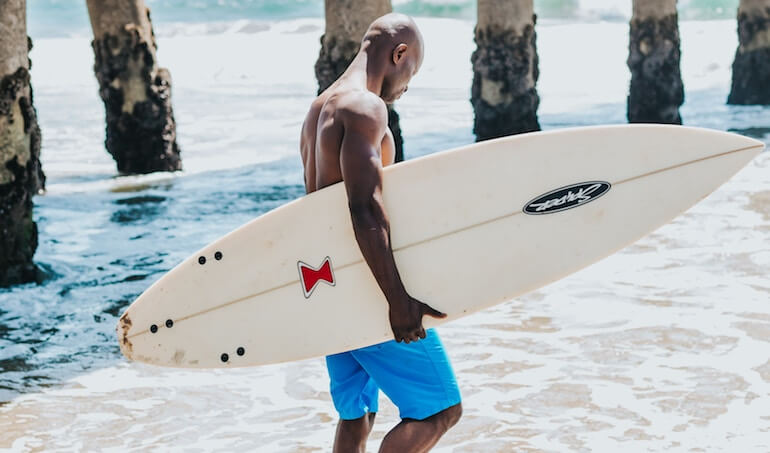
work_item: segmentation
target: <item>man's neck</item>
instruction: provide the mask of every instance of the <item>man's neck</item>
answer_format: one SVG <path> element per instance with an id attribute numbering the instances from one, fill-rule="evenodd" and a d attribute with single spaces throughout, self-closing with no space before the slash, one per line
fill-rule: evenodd
<path id="1" fill-rule="evenodd" d="M 381 68 L 377 67 L 372 56 L 373 50 L 368 43 L 364 43 L 361 49 L 349 66 L 345 72 L 341 77 L 381 97 L 382 87 L 384 77 Z"/>

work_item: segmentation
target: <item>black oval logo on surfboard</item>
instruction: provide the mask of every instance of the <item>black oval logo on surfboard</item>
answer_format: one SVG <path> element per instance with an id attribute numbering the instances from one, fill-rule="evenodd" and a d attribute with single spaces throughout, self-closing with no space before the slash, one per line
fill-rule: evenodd
<path id="1" fill-rule="evenodd" d="M 583 205 L 600 197 L 610 190 L 611 184 L 607 182 L 599 181 L 591 181 L 571 185 L 559 188 L 537 197 L 526 204 L 523 210 L 526 214 L 535 215 L 548 214 L 562 211 L 574 208 Z"/>

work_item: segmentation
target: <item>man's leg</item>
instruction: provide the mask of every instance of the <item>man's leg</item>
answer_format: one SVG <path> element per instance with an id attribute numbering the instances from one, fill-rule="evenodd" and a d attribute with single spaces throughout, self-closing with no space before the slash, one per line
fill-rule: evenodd
<path id="1" fill-rule="evenodd" d="M 340 417 L 336 430 L 333 450 L 335 453 L 364 452 L 367 439 L 372 428 L 378 407 L 378 398 L 379 390 L 375 383 L 357 361 L 351 352 L 346 352 L 325 357 L 330 378 L 330 392 L 334 405 L 338 412 Z"/>
<path id="2" fill-rule="evenodd" d="M 366 448 L 366 442 L 373 426 L 376 413 L 371 412 L 359 418 L 352 420 L 346 420 L 340 419 L 337 426 L 333 449 L 333 453 L 364 453 Z"/>
<path id="3" fill-rule="evenodd" d="M 398 407 L 402 422 L 386 435 L 381 447 L 381 452 L 410 453 L 428 451 L 454 425 L 458 422 L 462 412 L 460 392 L 451 365 L 438 335 L 434 329 L 428 329 L 426 338 L 409 344 L 399 343 L 392 341 L 354 351 L 352 354 L 377 385 L 391 400 Z"/>
<path id="4" fill-rule="evenodd" d="M 450 428 L 458 422 L 462 414 L 462 407 L 460 403 L 422 420 L 404 419 L 386 435 L 380 447 L 379 453 L 421 453 L 428 452 Z"/>

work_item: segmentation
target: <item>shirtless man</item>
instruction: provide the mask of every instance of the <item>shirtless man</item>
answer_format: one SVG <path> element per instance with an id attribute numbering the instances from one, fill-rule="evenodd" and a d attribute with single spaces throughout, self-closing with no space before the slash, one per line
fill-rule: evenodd
<path id="1" fill-rule="evenodd" d="M 386 103 L 392 103 L 407 91 L 407 84 L 421 66 L 423 57 L 423 39 L 415 23 L 406 15 L 388 14 L 372 22 L 361 44 L 361 49 L 345 72 L 313 102 L 303 124 L 300 147 L 304 168 L 306 189 L 308 193 L 344 180 L 355 237 L 362 253 L 389 305 L 389 319 L 395 340 L 326 357 L 332 398 L 340 417 L 334 443 L 334 453 L 363 452 L 375 418 L 379 388 L 389 397 L 399 409 L 402 421 L 385 436 L 379 452 L 427 452 L 459 419 L 462 413 L 459 390 L 451 366 L 436 332 L 422 327 L 423 314 L 441 319 L 446 315 L 409 295 L 404 287 L 394 261 L 390 240 L 389 220 L 382 201 L 382 167 L 393 163 L 395 151 L 393 136 L 387 125 L 388 114 Z"/>

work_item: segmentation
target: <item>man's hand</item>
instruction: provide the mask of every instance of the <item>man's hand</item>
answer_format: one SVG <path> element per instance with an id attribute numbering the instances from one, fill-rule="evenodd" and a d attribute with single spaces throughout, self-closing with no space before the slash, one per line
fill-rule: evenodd
<path id="1" fill-rule="evenodd" d="M 435 318 L 444 319 L 447 315 L 414 298 L 406 294 L 404 298 L 398 302 L 390 303 L 389 317 L 392 330 L 396 341 L 399 342 L 409 343 L 425 338 L 426 334 L 425 330 L 422 325 L 423 315 L 427 315 Z"/>

